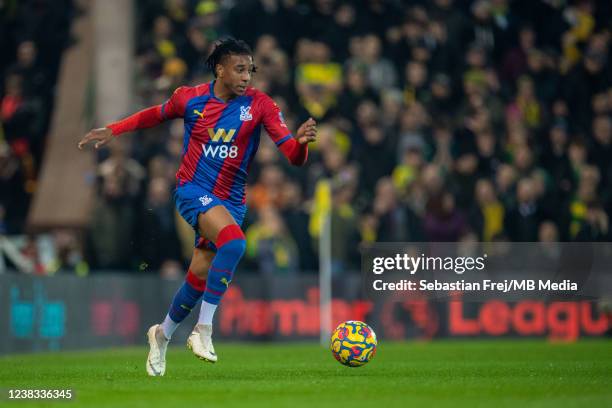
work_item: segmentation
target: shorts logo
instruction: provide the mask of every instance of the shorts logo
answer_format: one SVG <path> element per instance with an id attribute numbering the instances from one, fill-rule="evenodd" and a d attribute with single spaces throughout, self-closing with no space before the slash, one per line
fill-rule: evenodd
<path id="1" fill-rule="evenodd" d="M 282 112 L 279 111 L 279 115 L 280 125 L 282 127 L 287 128 L 287 126 L 285 122 L 284 117 L 282 113 Z"/>
<path id="2" fill-rule="evenodd" d="M 241 113 L 240 114 L 240 120 L 243 121 L 248 121 L 252 120 L 252 116 L 250 112 L 251 107 L 249 106 L 241 106 L 240 109 Z"/>
<path id="3" fill-rule="evenodd" d="M 207 195 L 205 195 L 199 198 L 199 199 L 204 207 L 210 204 L 213 200 Z"/>

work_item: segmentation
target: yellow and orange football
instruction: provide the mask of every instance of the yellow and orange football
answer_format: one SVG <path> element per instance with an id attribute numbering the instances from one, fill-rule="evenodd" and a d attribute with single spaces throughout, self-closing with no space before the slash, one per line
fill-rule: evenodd
<path id="1" fill-rule="evenodd" d="M 347 366 L 354 367 L 363 366 L 373 358 L 376 352 L 377 344 L 377 340 L 375 332 L 366 323 L 359 321 L 346 321 L 337 326 L 337 328 L 332 332 L 330 348 L 334 358 L 342 364 Z"/>

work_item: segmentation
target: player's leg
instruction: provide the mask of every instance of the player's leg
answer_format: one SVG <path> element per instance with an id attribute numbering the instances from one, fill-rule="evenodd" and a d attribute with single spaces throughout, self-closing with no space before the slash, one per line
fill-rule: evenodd
<path id="1" fill-rule="evenodd" d="M 215 311 L 220 301 L 232 280 L 234 271 L 245 251 L 246 245 L 245 237 L 234 217 L 225 206 L 215 206 L 205 213 L 201 213 L 198 218 L 199 231 L 202 235 L 214 243 L 217 249 L 217 253 L 213 259 L 208 273 L 207 282 L 202 301 L 198 323 L 188 341 L 189 348 L 201 359 L 212 362 L 218 361 L 212 342 L 212 324 Z"/>
<path id="2" fill-rule="evenodd" d="M 203 236 L 208 237 L 215 245 L 217 249 L 216 254 L 213 259 L 208 274 L 208 283 L 203 296 L 203 301 L 211 305 L 217 306 L 227 289 L 233 277 L 233 274 L 245 251 L 246 247 L 246 242 L 244 234 L 231 213 L 223 206 L 216 206 L 206 213 L 199 216 L 199 226 Z M 209 317 L 203 317 L 201 323 L 212 324 L 212 315 Z"/>
<path id="3" fill-rule="evenodd" d="M 172 335 L 178 326 L 187 316 L 200 299 L 204 291 L 206 284 L 206 278 L 213 258 L 215 254 L 211 249 L 195 247 L 189 269 L 184 282 L 176 293 L 164 321 L 151 327 L 148 332 L 148 338 L 150 347 L 150 351 L 147 360 L 147 372 L 152 376 L 157 376 L 164 375 L 165 371 L 165 356 L 168 343 Z"/>
<path id="4" fill-rule="evenodd" d="M 206 278 L 213 258 L 216 254 L 211 249 L 195 247 L 190 265 L 183 284 L 176 293 L 174 297 L 167 315 L 160 327 L 166 339 L 170 339 L 172 335 L 178 326 L 188 315 L 200 299 L 204 292 L 206 285 Z"/>

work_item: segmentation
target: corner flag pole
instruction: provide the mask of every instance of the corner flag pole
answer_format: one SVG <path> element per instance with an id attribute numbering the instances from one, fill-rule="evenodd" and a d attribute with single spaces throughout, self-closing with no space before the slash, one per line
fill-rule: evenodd
<path id="1" fill-rule="evenodd" d="M 321 218 L 321 226 L 319 244 L 319 286 L 320 308 L 320 342 L 322 346 L 327 346 L 331 335 L 332 317 L 332 310 L 331 306 L 332 296 L 332 274 L 331 251 L 332 236 L 331 229 L 331 204 L 329 209 L 325 211 Z"/>

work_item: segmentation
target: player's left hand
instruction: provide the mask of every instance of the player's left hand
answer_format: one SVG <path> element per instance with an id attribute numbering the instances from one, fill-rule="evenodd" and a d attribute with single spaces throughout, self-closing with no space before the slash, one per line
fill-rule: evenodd
<path id="1" fill-rule="evenodd" d="M 304 144 L 313 142 L 316 140 L 317 130 L 316 125 L 316 121 L 311 117 L 298 128 L 296 135 L 296 139 L 300 144 Z"/>

